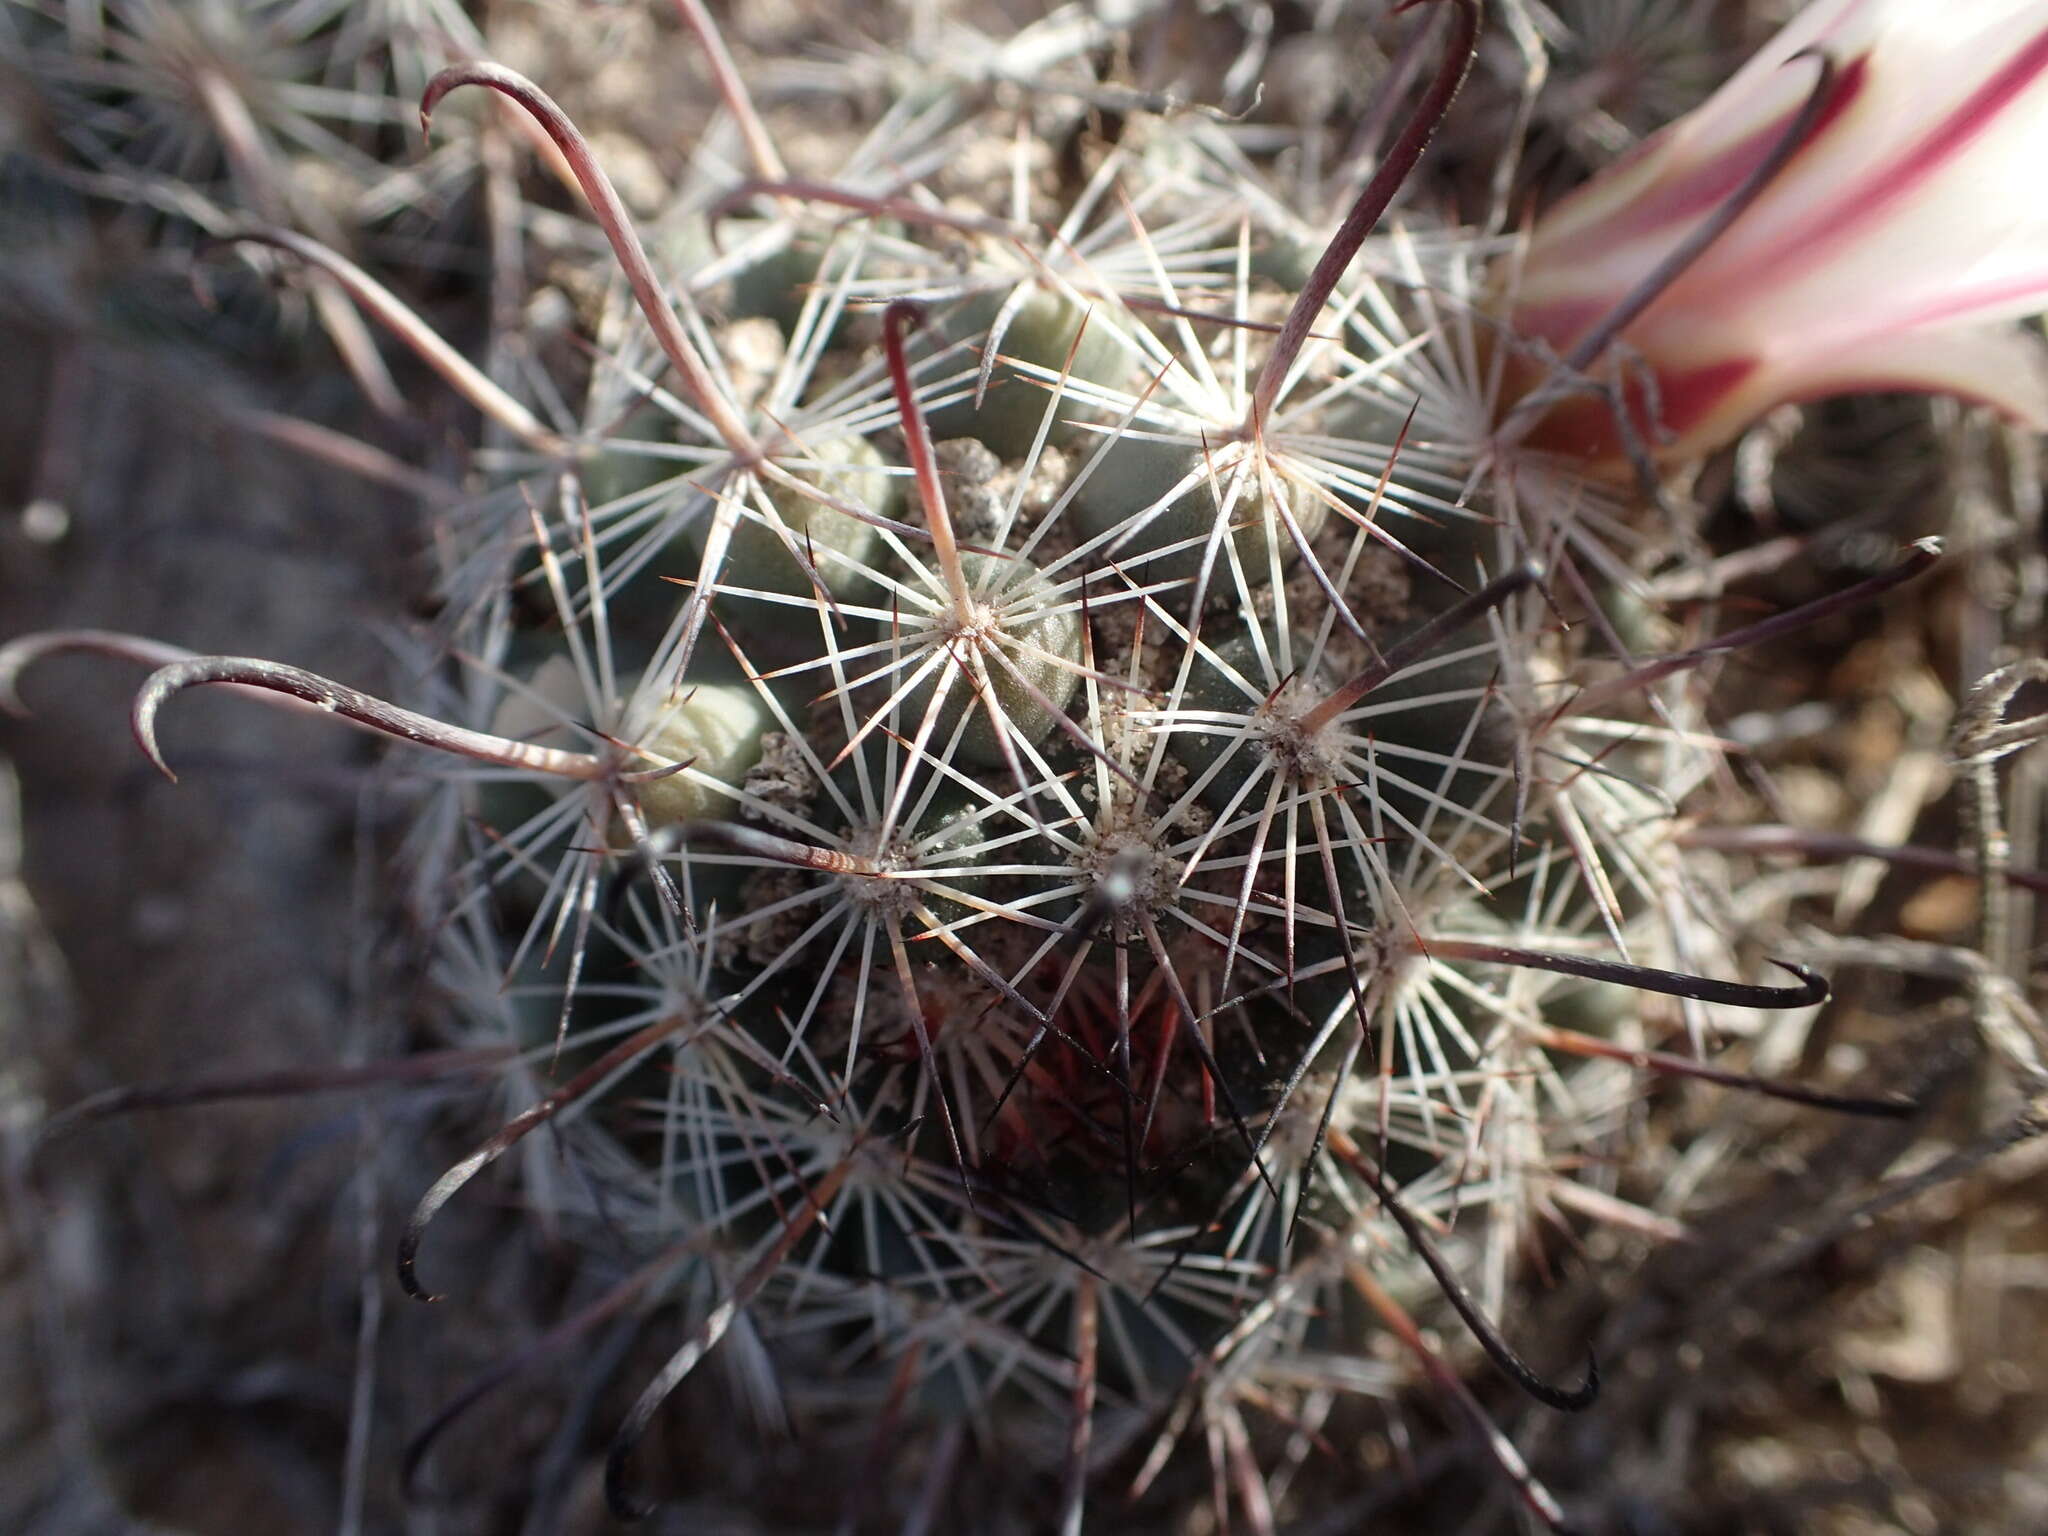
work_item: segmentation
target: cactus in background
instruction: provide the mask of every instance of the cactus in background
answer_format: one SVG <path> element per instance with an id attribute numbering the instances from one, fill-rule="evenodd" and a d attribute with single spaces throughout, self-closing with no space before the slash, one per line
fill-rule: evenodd
<path id="1" fill-rule="evenodd" d="M 253 196 L 221 232 L 299 257 L 338 314 L 365 310 L 483 414 L 473 502 L 438 516 L 440 697 L 388 702 L 276 660 L 202 655 L 102 631 L 33 635 L 0 648 L 0 700 L 48 650 L 86 647 L 149 665 L 133 727 L 158 766 L 157 717 L 182 689 L 225 684 L 456 757 L 411 849 L 439 916 L 437 974 L 535 1077 L 532 1102 L 427 1191 L 401 1243 L 400 1279 L 422 1297 L 434 1216 L 482 1171 L 547 1126 L 593 1171 L 548 1195 L 573 1229 L 625 1243 L 640 1263 L 615 1305 L 675 1298 L 674 1347 L 613 1441 L 606 1487 L 616 1510 L 639 1509 L 632 1455 L 668 1396 L 713 1349 L 743 1352 L 753 1411 L 830 1433 L 872 1415 L 943 1491 L 962 1424 L 987 1462 L 1030 1480 L 1066 1532 L 1115 1466 L 1142 1493 L 1186 1443 L 1209 1457 L 1219 1515 L 1262 1531 L 1339 1396 L 1396 1394 L 1417 1373 L 1360 1354 L 1383 1329 L 1463 1411 L 1485 1415 L 1421 1328 L 1454 1317 L 1493 1364 L 1550 1409 L 1584 1407 L 1598 1381 L 1560 1387 L 1509 1344 L 1521 1249 L 1545 1214 L 1645 1224 L 1614 1173 L 1645 1070 L 1853 1113 L 1897 1115 L 1905 1102 L 1710 1066 L 1708 1045 L 1828 995 L 1809 969 L 1758 983 L 1719 868 L 1680 840 L 1722 761 L 1698 667 L 1883 595 L 1934 560 L 1928 544 L 1829 599 L 1663 652 L 1650 568 L 1684 538 L 1617 486 L 1609 450 L 1638 430 L 1635 395 L 1587 461 L 1535 409 L 1589 367 L 1513 330 L 1546 270 L 1518 273 L 1510 244 L 1414 216 L 1377 235 L 1457 94 L 1479 40 L 1476 0 L 1446 0 L 1399 24 L 1393 132 L 1289 205 L 1255 136 L 1113 78 L 1108 23 L 1065 9 L 1004 41 L 951 33 L 842 71 L 866 137 L 842 154 L 757 107 L 698 0 L 677 4 L 711 62 L 727 118 L 668 206 L 633 209 L 568 111 L 510 67 L 459 61 L 423 84 L 422 115 L 488 100 L 463 143 L 487 167 L 518 133 L 595 218 L 511 220 L 547 277 L 513 364 L 481 370 L 295 207 Z M 1542 1520 L 1564 1513 L 1488 1423 L 1501 1473 Z M 368 56 L 354 22 L 293 6 L 305 36 Z"/>

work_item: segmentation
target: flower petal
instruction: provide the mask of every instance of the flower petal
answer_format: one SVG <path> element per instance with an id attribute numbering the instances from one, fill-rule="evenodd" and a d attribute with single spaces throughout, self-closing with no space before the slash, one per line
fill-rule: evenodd
<path id="1" fill-rule="evenodd" d="M 1539 220 L 1507 302 L 1517 331 L 1563 355 L 1636 294 L 1646 301 L 1615 339 L 1606 362 L 1633 372 L 1631 416 L 1654 411 L 1675 442 L 1636 424 L 1666 463 L 1705 452 L 1778 403 L 1858 390 L 1952 391 L 2048 427 L 2048 373 L 2039 339 L 1991 324 L 2048 311 L 2048 200 L 2037 192 L 2048 143 L 2048 6 L 2041 0 L 1820 0 L 1802 13 L 1707 102 Z M 1660 268 L 1777 148 L 1815 85 L 1800 55 L 1822 53 L 1834 66 L 1814 124 L 1755 199 L 1673 277 Z M 1555 407 L 1537 437 L 1549 445 L 1609 459 L 1616 426 L 1583 401 Z"/>
<path id="2" fill-rule="evenodd" d="M 1708 453 L 1777 404 L 1844 394 L 1894 391 L 1950 394 L 1988 406 L 2036 430 L 2048 430 L 2048 342 L 2015 326 L 1945 328 L 1869 338 L 1827 354 L 1807 353 L 1796 359 L 1773 359 L 1713 401 L 1712 407 L 1683 423 L 1679 437 L 1659 455 L 1675 461 Z"/>
<path id="3" fill-rule="evenodd" d="M 1561 203 L 1536 228 L 1516 304 L 1532 311 L 1583 308 L 1597 296 L 1619 297 L 1715 208 L 1774 144 L 1811 86 L 1811 71 L 1788 66 L 1800 48 L 1820 41 L 1837 64 L 1835 93 L 1820 124 L 1766 192 L 1673 289 L 1659 308 L 1689 312 L 1712 327 L 1815 276 L 1837 297 L 1827 306 L 1839 313 L 1861 309 L 1839 303 L 1836 264 L 1863 260 L 1912 311 L 1926 295 L 1904 297 L 1911 289 L 1951 290 L 1958 267 L 1996 265 L 2002 253 L 2024 268 L 2048 243 L 2048 203 L 2033 195 L 2038 160 L 2048 143 L 2048 21 L 2038 0 L 1978 0 L 1963 9 L 1922 0 L 1830 0 L 1805 12 L 1705 105 Z M 2027 305 L 2008 295 L 2000 314 L 2024 313 Z M 1538 327 L 1556 345 L 1570 339 Z"/>

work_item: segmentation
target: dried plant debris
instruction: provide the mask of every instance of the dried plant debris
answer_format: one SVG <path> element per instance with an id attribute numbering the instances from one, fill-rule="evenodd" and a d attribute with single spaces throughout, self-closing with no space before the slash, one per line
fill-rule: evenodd
<path id="1" fill-rule="evenodd" d="M 7 1099 L 16 1266 L 51 1407 L 22 1519 L 184 1511 L 143 1459 L 95 1450 L 59 1243 L 94 1192 L 59 1171 L 141 1112 L 255 1099 L 342 1104 L 362 1166 L 329 1190 L 349 1254 L 309 1260 L 268 1223 L 266 1278 L 344 1277 L 350 1318 L 319 1358 L 343 1411 L 303 1430 L 275 1528 L 364 1528 L 437 1500 L 466 1528 L 599 1529 L 606 1516 L 761 1530 L 1351 1530 L 1399 1509 L 1432 1526 L 1717 1529 L 1825 1508 L 1829 1529 L 2025 1522 L 2026 1487 L 1996 1519 L 1938 1472 L 1882 1383 L 1955 1383 L 1953 1415 L 1979 1413 L 2000 1335 L 1951 1311 L 1989 1296 L 2032 1338 L 2038 1241 L 2010 1182 L 2044 1122 L 2036 931 L 2041 666 L 2031 563 L 2048 388 L 2040 338 L 2005 322 L 2044 304 L 2048 228 L 1982 211 L 2036 203 L 2022 146 L 2048 115 L 2048 31 L 2027 5 L 1938 18 L 1920 0 L 1814 4 L 1775 36 L 1741 5 L 1062 6 L 1021 22 L 969 4 L 896 12 L 426 4 L 6 4 L 0 42 L 22 87 L 8 183 L 36 190 L 51 251 L 304 296 L 322 361 L 389 419 L 431 410 L 429 434 L 295 408 L 227 413 L 238 429 L 415 503 L 411 616 L 389 603 L 382 677 L 268 641 L 196 649 L 64 608 L 47 552 L 20 567 L 47 626 L 0 641 L 0 705 L 83 729 L 45 683 L 68 652 L 140 670 L 129 721 L 144 761 L 203 790 L 262 705 L 357 728 L 331 874 L 355 895 L 320 972 L 347 971 L 350 1026 L 287 1063 L 222 1061 Z M 52 355 L 16 541 L 57 547 L 81 498 L 77 307 L 37 303 Z M 1783 1458 L 1852 1444 L 1862 1473 L 1795 1489 Z M 260 764 L 275 796 L 317 738 L 293 726 Z M 1995 1402 L 2043 1434 L 2039 1383 L 2000 1379 Z M 1826 1358 L 1835 1400 L 1772 1362 Z M 24 886 L 0 938 L 36 935 Z"/>

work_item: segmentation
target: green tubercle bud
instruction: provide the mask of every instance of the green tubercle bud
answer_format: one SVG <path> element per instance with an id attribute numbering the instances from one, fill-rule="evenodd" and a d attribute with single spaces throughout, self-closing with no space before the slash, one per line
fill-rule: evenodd
<path id="1" fill-rule="evenodd" d="M 580 463 L 577 471 L 585 501 L 593 508 L 600 508 L 684 475 L 691 468 L 687 461 L 621 446 L 598 449 Z M 676 442 L 675 419 L 654 405 L 644 405 L 632 411 L 610 435 L 612 442 L 670 446 Z"/>
<path id="2" fill-rule="evenodd" d="M 1012 359 L 1053 375 L 1066 371 L 1070 380 L 1117 387 L 1130 371 L 1130 354 L 1096 310 L 1059 291 L 1039 288 L 1012 314 L 996 345 L 998 358 L 978 409 L 972 396 L 929 413 L 934 438 L 974 436 L 1007 460 L 1026 455 L 1044 418 L 1049 398 L 1046 379 L 1030 379 L 1004 359 Z M 979 295 L 948 315 L 940 328 L 945 342 L 972 341 L 960 356 L 978 366 L 981 348 L 1014 290 Z M 1085 413 L 1077 401 L 1062 401 L 1053 436 L 1062 436 L 1062 427 Z"/>
<path id="3" fill-rule="evenodd" d="M 1175 729 L 1171 737 L 1171 749 L 1188 767 L 1191 776 L 1197 779 L 1228 753 L 1231 758 L 1206 785 L 1202 797 L 1217 810 L 1228 805 L 1248 777 L 1261 765 L 1268 753 L 1263 738 L 1257 733 L 1240 742 L 1241 726 L 1234 722 L 1208 728 Z M 1188 682 L 1178 701 L 1188 712 L 1251 713 L 1257 705 L 1208 655 L 1198 655 L 1190 669 Z M 1262 675 L 1258 653 L 1250 634 L 1242 631 L 1215 647 L 1215 655 L 1223 664 L 1246 679 L 1255 680 Z"/>
<path id="4" fill-rule="evenodd" d="M 1175 443 L 1127 436 L 1118 439 L 1094 467 L 1076 495 L 1074 509 L 1080 529 L 1090 539 L 1120 528 L 1127 535 L 1102 547 L 1101 554 L 1139 582 L 1192 581 L 1201 569 L 1205 544 L 1188 542 L 1208 538 L 1234 475 L 1243 481 L 1230 508 L 1231 536 L 1248 583 L 1257 587 L 1269 581 L 1276 555 L 1283 571 L 1299 553 L 1289 516 L 1304 540 L 1313 539 L 1328 512 L 1322 499 L 1275 474 L 1272 482 L 1285 502 L 1286 516 L 1268 498 L 1266 481 L 1252 464 L 1239 469 L 1246 447 L 1225 445 L 1209 453 Z M 1219 547 L 1208 585 L 1212 594 L 1233 590 L 1227 554 Z M 1162 506 L 1162 499 L 1192 474 L 1200 477 L 1176 498 Z"/>
<path id="5" fill-rule="evenodd" d="M 856 246 L 846 237 L 798 231 L 779 246 L 758 257 L 731 275 L 729 314 L 738 319 L 767 319 L 774 323 L 785 338 L 794 338 L 813 297 L 827 297 L 856 271 Z M 851 311 L 842 306 L 824 343 L 827 348 L 845 344 Z M 736 222 L 728 228 L 728 246 L 743 240 L 744 223 Z M 879 220 L 873 226 L 875 234 L 888 235 L 900 229 L 893 221 Z"/>
<path id="6" fill-rule="evenodd" d="M 767 498 L 797 547 L 805 552 L 827 590 L 840 599 L 853 595 L 868 581 L 867 570 L 879 556 L 876 527 L 781 484 L 767 482 Z M 878 450 L 864 438 L 849 436 L 802 448 L 783 463 L 792 473 L 832 498 L 880 516 L 892 516 L 897 491 Z M 735 527 L 719 582 L 724 587 L 803 595 L 815 591 L 808 575 L 781 536 L 758 517 L 747 517 Z M 708 521 L 696 532 L 700 543 L 708 527 Z"/>
<path id="7" fill-rule="evenodd" d="M 817 281 L 827 242 L 815 235 L 798 233 L 733 275 L 730 311 L 736 317 L 765 317 L 773 320 L 786 333 L 792 328 L 802 308 L 807 287 Z"/>
<path id="8" fill-rule="evenodd" d="M 705 782 L 707 778 L 737 789 L 760 756 L 763 733 L 769 723 L 764 707 L 752 687 L 719 684 L 688 685 L 673 702 L 650 703 L 638 709 L 629 724 L 639 726 L 627 733 L 648 767 L 660 768 L 679 762 L 690 765 L 683 771 L 637 782 L 632 789 L 650 826 L 656 827 L 690 819 L 722 817 L 731 814 L 736 801 Z"/>
<path id="9" fill-rule="evenodd" d="M 649 698 L 630 706 L 617 738 L 634 746 L 638 754 L 622 764 L 629 775 L 686 761 L 691 766 L 684 772 L 629 783 L 651 827 L 685 819 L 728 816 L 737 802 L 704 782 L 708 777 L 738 789 L 762 753 L 762 738 L 772 722 L 752 687 L 707 683 L 687 685 L 674 695 Z M 539 746 L 570 750 L 589 750 L 592 738 L 563 722 L 584 717 L 588 706 L 570 657 L 557 653 L 532 672 L 523 691 L 506 693 L 493 715 L 491 733 Z M 503 791 L 531 789 L 523 785 L 488 785 L 501 802 L 499 819 L 532 812 Z"/>

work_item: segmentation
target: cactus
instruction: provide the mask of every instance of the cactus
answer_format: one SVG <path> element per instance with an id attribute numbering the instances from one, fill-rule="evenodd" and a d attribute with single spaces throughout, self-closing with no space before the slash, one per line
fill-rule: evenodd
<path id="1" fill-rule="evenodd" d="M 718 174 L 643 231 L 568 112 L 510 68 L 461 62 L 424 84 L 423 116 L 457 91 L 489 91 L 542 135 L 618 264 L 576 273 L 596 357 L 538 389 L 485 375 L 337 248 L 342 232 L 262 233 L 377 318 L 484 413 L 495 485 L 441 523 L 445 712 L 379 699 L 295 667 L 98 633 L 33 636 L 0 648 L 0 698 L 45 651 L 80 646 L 152 665 L 133 723 L 154 762 L 158 713 L 187 687 L 228 684 L 458 758 L 414 852 L 447 915 L 440 964 L 543 1002 L 487 1021 L 552 1074 L 532 1103 L 423 1195 L 399 1258 L 406 1289 L 424 1296 L 435 1214 L 536 1128 L 575 1125 L 603 1201 L 569 1192 L 573 1229 L 622 1228 L 644 1265 L 632 1295 L 681 1298 L 673 1349 L 613 1441 L 606 1487 L 619 1512 L 641 1509 L 632 1455 L 671 1392 L 737 1330 L 785 1397 L 839 1428 L 862 1402 L 929 1449 L 960 1423 L 1071 1532 L 1114 1464 L 1148 1489 L 1185 1445 L 1207 1448 L 1222 1502 L 1269 1529 L 1258 1414 L 1312 1428 L 1339 1392 L 1395 1393 L 1406 1372 L 1332 1366 L 1387 1329 L 1431 1380 L 1456 1382 L 1417 1325 L 1458 1318 L 1477 1350 L 1549 1408 L 1582 1408 L 1598 1383 L 1559 1386 L 1508 1343 L 1518 1252 L 1539 1207 L 1622 1204 L 1599 1170 L 1643 1070 L 1667 1071 L 1852 1113 L 1899 1114 L 1903 1101 L 1716 1069 L 1662 1039 L 1748 1032 L 1752 1013 L 1817 1005 L 1826 984 L 1788 961 L 1791 982 L 1741 982 L 1737 937 L 1698 920 L 1723 900 L 1677 838 L 1717 759 L 1691 669 L 1887 591 L 1932 561 L 1924 548 L 1825 603 L 1646 662 L 1615 633 L 1665 535 L 1624 490 L 1512 443 L 1499 390 L 1496 246 L 1458 230 L 1377 230 L 1466 76 L 1479 7 L 1449 0 L 1418 101 L 1341 218 L 1278 205 L 1219 118 L 1134 104 L 1126 141 L 1099 149 L 1056 98 L 1111 100 L 1088 24 L 1063 44 L 1049 20 L 994 55 L 1037 53 L 1031 111 L 1008 107 L 1003 77 L 931 59 L 875 115 L 877 141 L 1013 145 L 978 211 L 879 176 L 872 141 L 833 175 L 793 176 L 736 74 L 720 79 L 751 175 Z M 1502 1474 L 1542 1518 L 1562 1521 L 1558 1504 L 1495 1434 Z M 681 12 L 719 56 L 701 6 Z"/>

